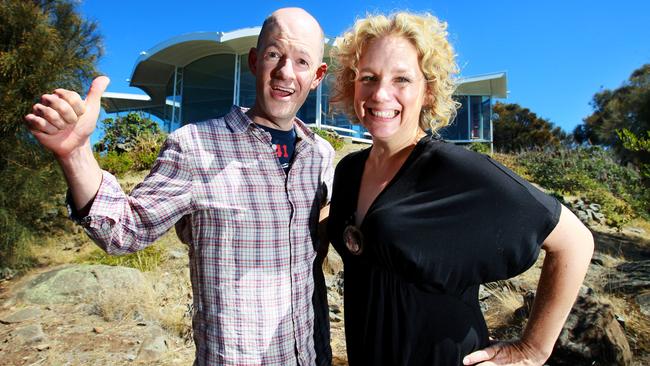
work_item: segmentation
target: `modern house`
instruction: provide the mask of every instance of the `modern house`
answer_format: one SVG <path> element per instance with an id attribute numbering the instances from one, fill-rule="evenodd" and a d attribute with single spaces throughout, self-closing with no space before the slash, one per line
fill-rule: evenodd
<path id="1" fill-rule="evenodd" d="M 142 111 L 160 118 L 169 132 L 186 123 L 204 120 L 226 114 L 233 104 L 251 107 L 255 98 L 255 84 L 247 62 L 249 49 L 255 46 L 261 27 L 256 27 L 227 32 L 197 32 L 174 37 L 153 47 L 149 50 L 141 53 L 135 64 L 129 85 L 142 89 L 146 95 L 105 92 L 103 96 L 106 112 L 111 113 L 131 111 Z M 444 139 L 457 143 L 492 142 L 491 106 L 493 98 L 507 98 L 506 74 L 504 72 L 461 79 L 455 96 L 462 105 L 454 122 L 440 133 Z M 355 140 L 370 142 L 362 126 L 352 125 L 343 115 L 333 115 L 328 111 L 329 84 L 327 79 L 310 95 L 298 114 L 299 118 L 307 123 L 334 130 Z M 325 46 L 325 62 L 329 61 L 327 56 L 334 40 L 328 39 Z"/>

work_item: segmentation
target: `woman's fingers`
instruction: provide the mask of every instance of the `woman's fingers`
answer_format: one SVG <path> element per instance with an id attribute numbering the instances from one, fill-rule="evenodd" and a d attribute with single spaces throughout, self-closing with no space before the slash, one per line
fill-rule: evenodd
<path id="1" fill-rule="evenodd" d="M 474 352 L 468 355 L 463 358 L 463 365 L 472 365 L 489 360 L 495 357 L 498 352 L 499 344 L 495 344 L 488 347 Z"/>

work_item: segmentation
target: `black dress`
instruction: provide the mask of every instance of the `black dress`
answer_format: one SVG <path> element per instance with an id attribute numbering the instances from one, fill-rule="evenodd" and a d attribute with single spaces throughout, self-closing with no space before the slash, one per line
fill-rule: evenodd
<path id="1" fill-rule="evenodd" d="M 362 237 L 359 247 L 345 244 L 344 231 L 354 237 L 360 235 L 352 229 L 361 179 L 370 148 L 347 156 L 336 167 L 328 230 L 331 241 L 344 262 L 344 299 L 347 351 L 350 365 L 461 365 L 463 356 L 488 345 L 488 332 L 478 302 L 478 284 L 512 277 L 526 270 L 536 261 L 541 244 L 558 222 L 561 207 L 558 202 L 490 158 L 427 136 L 420 140 L 396 175 L 371 205 L 359 229 Z"/>

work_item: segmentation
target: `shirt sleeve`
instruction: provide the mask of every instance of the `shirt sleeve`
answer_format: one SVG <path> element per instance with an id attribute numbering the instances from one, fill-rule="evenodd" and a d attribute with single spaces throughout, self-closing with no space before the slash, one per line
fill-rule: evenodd
<path id="1" fill-rule="evenodd" d="M 80 222 L 90 237 L 103 249 L 111 254 L 121 254 L 133 252 L 143 249 L 162 235 L 184 215 L 190 213 L 192 197 L 192 175 L 186 156 L 176 135 L 172 134 L 167 139 L 151 171 L 144 181 L 135 187 L 129 196 L 125 194 L 114 176 L 104 170 L 101 184 L 87 216 L 76 220 Z"/>

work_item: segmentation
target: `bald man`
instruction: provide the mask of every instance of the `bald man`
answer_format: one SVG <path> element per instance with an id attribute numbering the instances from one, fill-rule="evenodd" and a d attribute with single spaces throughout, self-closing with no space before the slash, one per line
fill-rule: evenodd
<path id="1" fill-rule="evenodd" d="M 170 134 L 150 174 L 127 197 L 113 175 L 101 170 L 92 153 L 90 141 L 99 113 L 101 96 L 109 82 L 107 77 L 95 78 L 85 100 L 72 91 L 58 89 L 52 94 L 44 95 L 25 120 L 33 135 L 57 157 L 69 185 L 69 201 L 73 216 L 97 244 L 109 253 L 124 254 L 145 248 L 185 216 L 188 224 L 184 237 L 188 243 L 194 307 L 193 326 L 196 349 L 195 365 L 331 365 L 328 312 L 321 266 L 322 259 L 317 232 L 320 209 L 328 202 L 331 190 L 333 150 L 329 144 L 314 134 L 295 116 L 309 94 L 323 80 L 327 67 L 322 61 L 324 37 L 320 25 L 310 14 L 299 8 L 285 8 L 275 12 L 264 21 L 256 48 L 249 50 L 249 66 L 256 79 L 256 103 L 248 110 L 235 106 L 225 116 L 185 126 Z"/>

